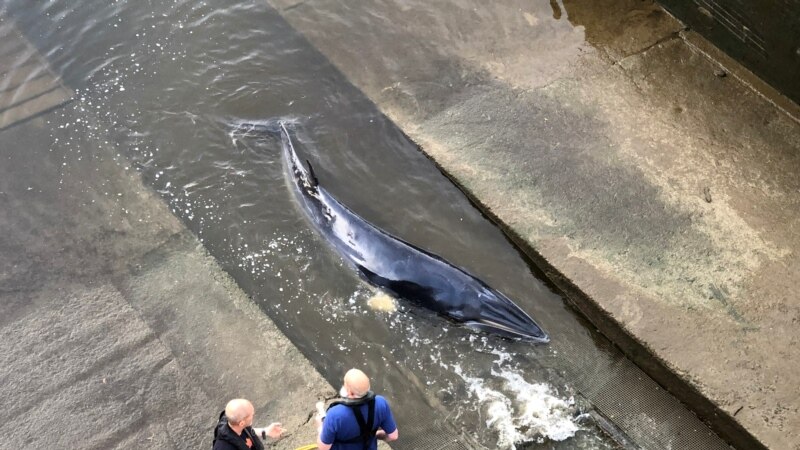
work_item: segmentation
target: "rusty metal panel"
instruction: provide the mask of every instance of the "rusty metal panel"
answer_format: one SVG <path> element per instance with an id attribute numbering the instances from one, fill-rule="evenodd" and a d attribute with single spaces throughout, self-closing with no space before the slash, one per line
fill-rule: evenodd
<path id="1" fill-rule="evenodd" d="M 750 70 L 796 103 L 800 103 L 800 0 L 771 0 L 750 2 L 742 0 L 659 0 L 664 7 L 687 25 L 744 65 Z"/>

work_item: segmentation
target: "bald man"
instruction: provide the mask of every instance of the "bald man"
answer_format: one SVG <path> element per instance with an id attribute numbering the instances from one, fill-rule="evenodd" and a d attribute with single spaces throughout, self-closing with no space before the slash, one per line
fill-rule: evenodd
<path id="1" fill-rule="evenodd" d="M 254 417 L 254 408 L 251 402 L 245 399 L 233 399 L 227 403 L 225 409 L 220 415 L 219 422 L 214 432 L 213 450 L 263 450 L 264 446 L 259 437 L 264 438 L 269 437 L 275 439 L 279 439 L 284 431 L 280 423 L 273 423 L 263 429 L 252 429 Z"/>
<path id="2" fill-rule="evenodd" d="M 318 438 L 317 445 L 320 450 L 377 450 L 377 439 L 384 440 L 388 442 L 396 440 L 399 436 L 397 427 L 388 404 L 384 397 L 374 394 L 370 389 L 370 381 L 365 373 L 357 369 L 351 369 L 345 375 L 343 385 L 340 391 L 342 399 L 333 403 L 328 409 L 325 417 L 317 417 Z"/>

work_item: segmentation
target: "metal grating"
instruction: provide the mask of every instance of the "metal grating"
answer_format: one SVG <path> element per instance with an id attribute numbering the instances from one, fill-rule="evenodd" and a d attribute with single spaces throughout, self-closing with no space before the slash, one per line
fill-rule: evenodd
<path id="1" fill-rule="evenodd" d="M 729 450 L 730 446 L 714 433 L 678 400 L 668 392 L 663 389 L 637 366 L 622 356 L 610 367 L 591 360 L 592 355 L 581 355 L 577 350 L 570 352 L 569 342 L 561 342 L 564 346 L 558 352 L 566 351 L 576 356 L 567 360 L 569 382 L 587 398 L 601 415 L 619 429 L 607 429 L 601 421 L 595 420 L 612 437 L 620 430 L 636 446 L 645 449 L 706 450 Z M 626 448 L 631 446 L 620 442 Z"/>

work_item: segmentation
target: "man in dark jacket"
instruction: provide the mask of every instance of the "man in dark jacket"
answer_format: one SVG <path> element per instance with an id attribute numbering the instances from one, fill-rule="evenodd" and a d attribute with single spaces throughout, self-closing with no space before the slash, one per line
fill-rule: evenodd
<path id="1" fill-rule="evenodd" d="M 270 437 L 277 440 L 284 431 L 280 423 L 273 423 L 263 429 L 254 429 L 252 426 L 254 418 L 254 407 L 250 401 L 243 399 L 235 399 L 228 402 L 224 410 L 220 415 L 219 422 L 214 432 L 213 450 L 264 450 L 264 446 L 260 438 Z"/>

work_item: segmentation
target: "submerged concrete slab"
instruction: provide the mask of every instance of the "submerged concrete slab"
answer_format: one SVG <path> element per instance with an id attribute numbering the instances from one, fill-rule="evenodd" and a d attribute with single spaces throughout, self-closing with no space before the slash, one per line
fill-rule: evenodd
<path id="1" fill-rule="evenodd" d="M 272 0 L 273 5 L 414 140 L 545 268 L 583 311 L 649 373 L 690 404 L 726 438 L 743 447 L 800 448 L 799 346 L 800 298 L 793 292 L 800 279 L 800 126 L 792 106 L 779 106 L 734 73 L 743 73 L 730 59 L 713 59 L 681 25 L 652 2 L 511 2 L 488 6 L 483 2 L 384 2 L 354 5 L 324 0 L 297 2 Z"/>
<path id="2" fill-rule="evenodd" d="M 50 69 L 47 63 L 36 50 L 11 23 L 0 14 L 0 40 L 3 44 L 0 50 L 0 130 L 59 106 L 71 100 L 73 94 Z"/>
<path id="3" fill-rule="evenodd" d="M 218 415 L 229 398 L 246 397 L 256 404 L 256 425 L 281 420 L 290 433 L 272 448 L 292 449 L 315 441 L 315 431 L 309 423 L 317 400 L 333 395 L 333 389 L 267 317 L 244 294 L 160 200 L 139 179 L 97 135 L 88 136 L 71 130 L 52 130 L 48 122 L 56 113 L 64 124 L 75 120 L 77 112 L 58 110 L 0 131 L 0 394 L 4 399 L 1 448 L 208 448 Z M 68 151 L 58 144 L 66 140 L 74 144 Z"/>

